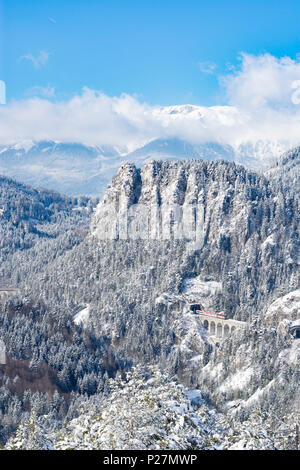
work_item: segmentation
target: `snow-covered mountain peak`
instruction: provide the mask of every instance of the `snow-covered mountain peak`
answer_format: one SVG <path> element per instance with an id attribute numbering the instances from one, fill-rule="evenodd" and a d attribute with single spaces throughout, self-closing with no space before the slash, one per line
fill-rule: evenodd
<path id="1" fill-rule="evenodd" d="M 180 105 L 161 107 L 158 108 L 153 111 L 157 114 L 163 114 L 170 115 L 174 116 L 179 115 L 187 117 L 188 116 L 195 118 L 196 117 L 201 118 L 203 115 L 202 111 L 203 107 L 194 105 L 187 104 L 185 105 Z"/>

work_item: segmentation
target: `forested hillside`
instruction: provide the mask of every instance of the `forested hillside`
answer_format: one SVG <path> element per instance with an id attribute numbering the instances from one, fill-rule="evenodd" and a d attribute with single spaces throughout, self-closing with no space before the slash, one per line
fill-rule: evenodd
<path id="1" fill-rule="evenodd" d="M 260 175 L 234 163 L 205 161 L 152 162 L 139 169 L 130 164 L 123 165 L 93 213 L 93 202 L 86 199 L 80 201 L 51 194 L 52 201 L 31 188 L 26 211 L 16 195 L 23 192 L 14 190 L 9 213 L 3 194 L 3 231 L 9 223 L 22 240 L 28 232 L 29 244 L 17 245 L 4 253 L 1 268 L 10 283 L 19 289 L 18 296 L 1 302 L 0 335 L 6 342 L 8 360 L 2 370 L 2 442 L 6 440 L 21 419 L 28 419 L 33 410 L 36 422 L 45 414 L 54 434 L 65 420 L 69 421 L 77 416 L 84 402 L 92 419 L 94 410 L 114 406 L 106 378 L 121 375 L 133 365 L 156 365 L 172 377 L 176 374 L 186 387 L 200 389 L 205 405 L 218 412 L 221 420 L 235 419 L 236 424 L 257 419 L 262 433 L 278 419 L 287 420 L 299 406 L 299 340 L 291 334 L 290 327 L 299 317 L 299 209 L 298 172 L 299 149 L 283 157 L 272 171 Z M 200 303 L 204 310 L 223 312 L 230 318 L 246 322 L 246 327 L 215 343 L 198 317 L 190 311 L 189 303 Z M 52 434 L 47 437 L 52 446 L 69 446 L 67 436 L 57 438 Z M 267 435 L 264 446 L 276 446 L 274 435 Z M 181 229 L 185 223 L 189 223 L 187 232 Z M 26 424 L 17 435 L 26 433 Z M 286 165 L 292 168 L 288 173 L 283 171 Z M 13 222 L 16 211 L 20 222 Z M 40 394 L 49 392 L 46 401 Z M 166 440 L 167 449 L 174 444 Z M 53 405 L 54 396 L 60 403 Z M 18 446 L 14 440 L 9 446 Z"/>

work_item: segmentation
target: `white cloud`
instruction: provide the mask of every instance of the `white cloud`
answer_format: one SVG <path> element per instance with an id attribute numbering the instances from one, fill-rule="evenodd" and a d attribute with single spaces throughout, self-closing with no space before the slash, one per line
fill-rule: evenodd
<path id="1" fill-rule="evenodd" d="M 293 104 L 291 99 L 293 82 L 300 79 L 300 58 L 293 60 L 289 57 L 277 58 L 269 54 L 258 56 L 247 54 L 241 54 L 241 66 L 238 71 L 225 77 L 221 78 L 221 82 L 225 87 L 229 103 L 244 109 L 279 109 L 293 108 Z"/>
<path id="2" fill-rule="evenodd" d="M 215 71 L 217 67 L 218 66 L 214 63 L 209 62 L 205 61 L 204 62 L 200 62 L 199 61 L 198 66 L 200 70 L 200 71 L 206 74 L 213 74 Z"/>
<path id="3" fill-rule="evenodd" d="M 45 66 L 48 61 L 50 55 L 51 54 L 45 51 L 40 51 L 39 55 L 37 56 L 32 55 L 34 54 L 27 54 L 20 57 L 20 60 L 28 60 L 32 62 L 33 66 L 37 69 L 41 68 L 41 67 Z"/>
<path id="4" fill-rule="evenodd" d="M 8 143 L 30 139 L 36 140 L 43 139 L 50 139 L 64 141 L 80 141 L 91 144 L 104 144 L 127 145 L 150 139 L 155 131 L 152 125 L 154 121 L 151 117 L 151 108 L 146 105 L 140 103 L 134 98 L 128 95 L 123 95 L 117 98 L 107 96 L 99 92 L 84 88 L 81 94 L 74 97 L 68 101 L 54 103 L 49 100 L 36 97 L 19 101 L 15 101 L 4 107 L 0 108 L 0 126 L 5 125 L 0 130 L 0 143 Z M 157 124 L 157 133 L 159 133 L 159 124 Z"/>
<path id="5" fill-rule="evenodd" d="M 134 97 L 124 94 L 119 97 L 111 97 L 99 92 L 84 88 L 81 93 L 66 101 L 54 102 L 38 97 L 12 102 L 0 108 L 0 143 L 5 144 L 28 139 L 36 140 L 47 139 L 62 141 L 79 141 L 92 145 L 110 144 L 124 147 L 131 150 L 155 138 L 177 137 L 195 143 L 214 140 L 232 145 L 263 140 L 284 142 L 285 147 L 300 144 L 300 106 L 292 96 L 300 90 L 293 88 L 300 77 L 300 60 L 287 58 L 278 59 L 268 54 L 257 56 L 242 54 L 239 70 L 232 71 L 220 79 L 228 100 L 228 106 L 203 107 L 188 106 L 165 108 L 155 107 L 140 102 Z M 54 90 L 48 86 L 44 91 L 44 96 L 51 97 Z M 37 90 L 41 96 L 44 90 Z"/>

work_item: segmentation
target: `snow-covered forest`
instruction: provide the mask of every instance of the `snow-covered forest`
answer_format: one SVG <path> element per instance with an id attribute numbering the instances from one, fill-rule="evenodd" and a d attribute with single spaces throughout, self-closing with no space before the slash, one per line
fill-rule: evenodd
<path id="1" fill-rule="evenodd" d="M 195 160 L 147 163 L 141 170 L 130 164 L 123 165 L 100 201 L 86 197 L 67 197 L 55 192 L 32 188 L 3 177 L 0 181 L 1 274 L 3 282 L 17 290 L 14 294 L 0 297 L 0 337 L 6 345 L 6 364 L 0 364 L 0 443 L 9 449 L 295 449 L 295 429 L 299 407 L 300 343 L 295 327 L 300 314 L 299 267 L 299 148 L 281 157 L 274 167 L 264 173 L 256 173 L 232 162 Z M 170 217 L 166 221 L 169 237 L 160 237 L 158 224 L 155 238 L 152 223 L 149 238 L 120 237 L 123 211 L 134 207 L 138 209 L 128 223 L 137 223 L 139 208 L 155 210 L 160 221 L 166 209 Z M 229 318 L 246 322 L 246 328 L 236 330 L 226 338 L 216 341 L 189 306 L 198 302 L 205 311 L 222 312 Z M 197 206 L 197 219 L 202 223 L 198 243 L 193 243 L 192 237 L 175 238 L 172 205 L 185 209 Z M 104 240 L 100 235 L 106 226 L 113 227 L 113 237 Z M 108 208 L 114 207 L 113 218 Z"/>

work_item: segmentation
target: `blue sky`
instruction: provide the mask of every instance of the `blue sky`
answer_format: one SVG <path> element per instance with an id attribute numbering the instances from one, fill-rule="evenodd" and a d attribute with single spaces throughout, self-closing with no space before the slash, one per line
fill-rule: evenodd
<path id="1" fill-rule="evenodd" d="M 122 93 L 126 93 L 152 105 L 167 105 L 188 103 L 208 106 L 227 103 L 223 91 L 218 78 L 239 65 L 238 57 L 241 52 L 256 55 L 268 53 L 276 57 L 288 56 L 294 60 L 300 51 L 300 0 L 268 1 L 245 0 L 241 1 L 162 0 L 47 0 L 0 0 L 0 78 L 6 82 L 8 102 L 23 99 L 35 93 L 42 92 L 50 100 L 68 100 L 84 87 L 101 91 L 109 96 L 118 96 Z"/>

